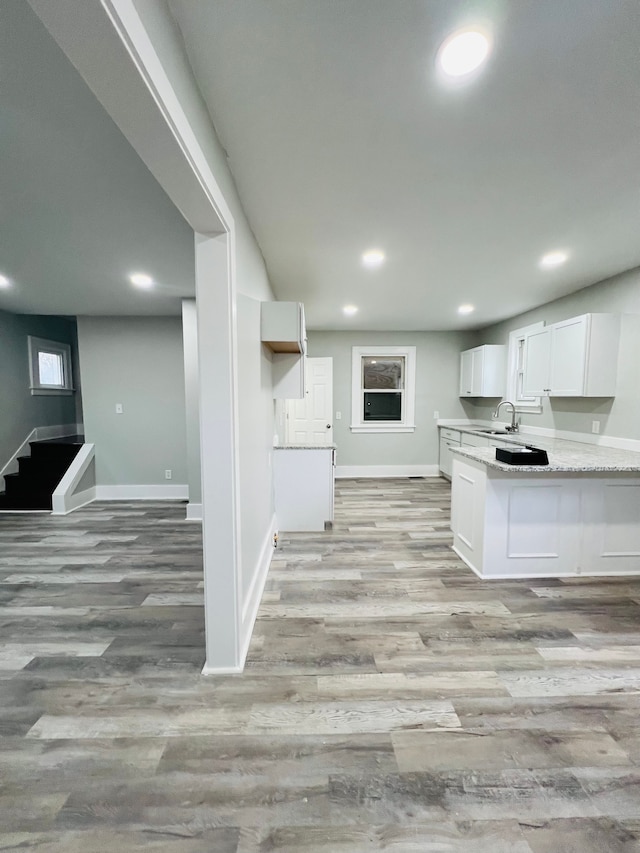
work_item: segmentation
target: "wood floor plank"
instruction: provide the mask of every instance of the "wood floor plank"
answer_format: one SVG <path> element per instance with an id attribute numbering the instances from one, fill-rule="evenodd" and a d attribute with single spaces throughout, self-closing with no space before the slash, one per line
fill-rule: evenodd
<path id="1" fill-rule="evenodd" d="M 53 853 L 105 853 L 148 850 L 169 853 L 365 853 L 640 853 L 640 582 L 630 578 L 480 581 L 450 550 L 450 486 L 441 479 L 338 480 L 334 530 L 310 534 L 281 532 L 243 675 L 205 677 L 201 531 L 185 522 L 182 503 L 152 502 L 93 503 L 65 517 L 0 515 L 0 849 L 39 849 Z"/>

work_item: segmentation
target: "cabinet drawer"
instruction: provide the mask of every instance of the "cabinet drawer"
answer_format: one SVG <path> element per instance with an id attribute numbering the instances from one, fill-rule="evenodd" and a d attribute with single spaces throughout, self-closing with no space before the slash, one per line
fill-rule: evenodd
<path id="1" fill-rule="evenodd" d="M 460 443 L 460 432 L 458 431 L 445 428 L 441 428 L 440 432 L 441 438 L 451 440 L 455 442 Z"/>

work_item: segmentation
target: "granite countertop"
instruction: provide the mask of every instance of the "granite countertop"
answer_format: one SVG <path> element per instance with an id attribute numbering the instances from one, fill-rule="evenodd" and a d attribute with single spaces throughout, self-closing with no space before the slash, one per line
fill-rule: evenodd
<path id="1" fill-rule="evenodd" d="M 452 452 L 486 464 L 490 468 L 510 473 L 581 472 L 640 472 L 640 456 L 639 452 L 564 440 L 522 435 L 518 435 L 517 440 L 513 436 L 509 436 L 505 444 L 525 444 L 547 450 L 549 464 L 541 466 L 511 465 L 495 460 L 495 447 L 451 447 Z M 503 436 L 491 436 L 502 441 Z"/>
<path id="2" fill-rule="evenodd" d="M 314 445 L 290 444 L 278 444 L 273 446 L 275 450 L 332 450 L 336 449 L 336 444 Z"/>

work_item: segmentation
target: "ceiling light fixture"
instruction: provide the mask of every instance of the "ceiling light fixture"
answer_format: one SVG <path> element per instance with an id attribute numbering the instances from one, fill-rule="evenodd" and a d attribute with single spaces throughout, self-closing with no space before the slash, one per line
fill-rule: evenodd
<path id="1" fill-rule="evenodd" d="M 353 305 L 347 305 L 342 308 L 344 314 L 348 316 L 352 316 L 358 312 L 358 310 L 357 306 Z"/>
<path id="2" fill-rule="evenodd" d="M 151 276 L 147 274 L 141 273 L 134 273 L 129 276 L 130 282 L 135 286 L 144 289 L 148 289 L 153 287 L 154 282 Z"/>
<path id="3" fill-rule="evenodd" d="M 491 49 L 491 43 L 488 35 L 477 30 L 465 30 L 453 33 L 443 42 L 438 52 L 437 60 L 441 70 L 449 77 L 463 77 L 476 70 L 487 59 Z"/>
<path id="4" fill-rule="evenodd" d="M 472 313 L 475 309 L 474 305 L 468 304 L 463 304 L 458 307 L 458 313 L 464 315 Z"/>
<path id="5" fill-rule="evenodd" d="M 385 259 L 385 253 L 377 249 L 371 249 L 362 254 L 362 261 L 363 265 L 369 268 L 375 268 L 381 265 Z"/>
<path id="6" fill-rule="evenodd" d="M 8 288 L 11 284 L 9 279 L 5 276 L 0 274 L 0 288 Z"/>
<path id="7" fill-rule="evenodd" d="M 539 264 L 542 269 L 550 269 L 561 265 L 565 263 L 569 256 L 568 252 L 561 250 L 555 250 L 544 255 L 540 260 Z"/>

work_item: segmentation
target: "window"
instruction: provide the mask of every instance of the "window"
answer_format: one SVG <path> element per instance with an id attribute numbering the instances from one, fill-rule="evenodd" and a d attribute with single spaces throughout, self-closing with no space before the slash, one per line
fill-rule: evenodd
<path id="1" fill-rule="evenodd" d="M 30 378 L 30 389 L 32 395 L 69 395 L 73 393 L 71 362 L 71 350 L 68 344 L 28 336 Z"/>
<path id="2" fill-rule="evenodd" d="M 542 411 L 540 397 L 526 397 L 523 392 L 524 370 L 524 348 L 526 335 L 544 328 L 544 321 L 523 328 L 512 331 L 509 336 L 508 360 L 507 393 L 506 399 L 511 400 L 515 405 L 517 410 L 524 411 Z"/>
<path id="3" fill-rule="evenodd" d="M 415 369 L 416 347 L 352 347 L 352 414 L 351 431 L 356 432 L 413 432 L 415 428 L 414 418 L 415 406 Z"/>

